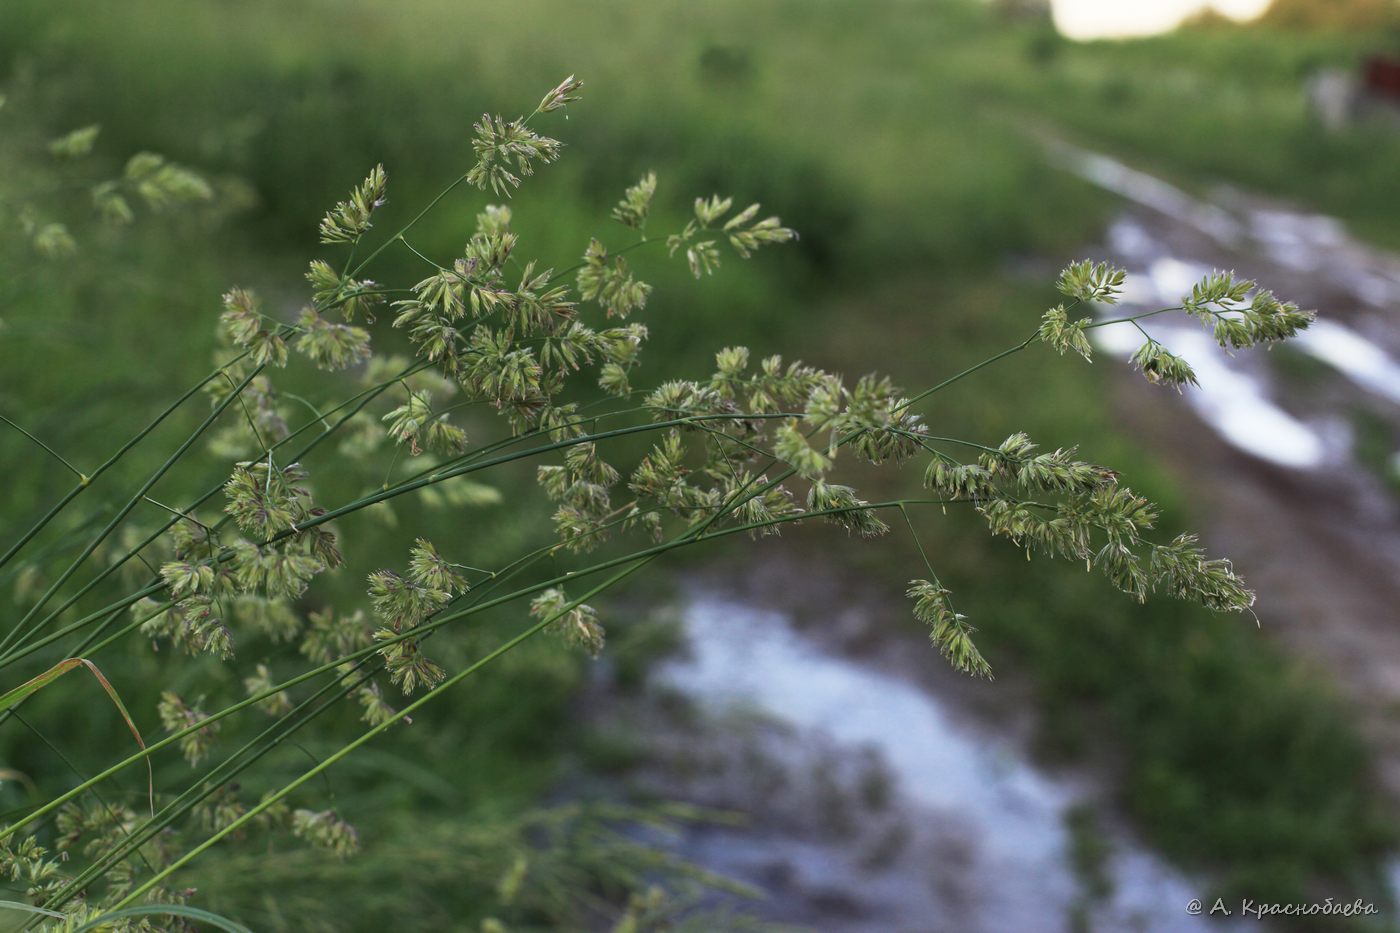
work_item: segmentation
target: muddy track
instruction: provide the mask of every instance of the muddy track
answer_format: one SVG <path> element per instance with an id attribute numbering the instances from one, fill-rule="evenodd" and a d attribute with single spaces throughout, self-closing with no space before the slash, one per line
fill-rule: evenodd
<path id="1" fill-rule="evenodd" d="M 1352 240 L 1338 222 L 1229 188 L 1201 200 L 1102 156 L 1060 146 L 1055 155 L 1066 168 L 1126 198 L 1125 210 L 1093 252 L 1126 267 L 1146 288 L 1131 296 L 1130 312 L 1170 299 L 1172 287 L 1204 269 L 1232 268 L 1304 307 L 1319 309 L 1319 324 L 1298 347 L 1317 364 L 1302 381 L 1280 355 L 1246 351 L 1231 359 L 1219 354 L 1201 374 L 1204 393 L 1218 392 L 1224 410 L 1243 389 L 1256 408 L 1230 413 L 1146 384 L 1123 367 L 1116 381 L 1115 409 L 1128 430 L 1168 463 L 1201 504 L 1199 523 L 1213 550 L 1229 554 L 1261 595 L 1257 608 L 1264 630 L 1309 664 L 1320 668 L 1360 709 L 1388 791 L 1400 800 L 1400 502 L 1384 468 L 1358 463 L 1355 421 L 1361 414 L 1383 429 L 1393 452 L 1400 442 L 1400 259 Z M 1178 319 L 1153 333 L 1170 347 L 1174 336 L 1193 325 Z M 1128 345 L 1107 340 L 1103 349 L 1122 360 Z M 1206 381 L 1220 367 L 1220 386 Z"/>
<path id="2" fill-rule="evenodd" d="M 1059 931 L 1087 928 L 1169 932 L 1237 928 L 1190 918 L 1183 906 L 1205 886 L 1150 852 L 1106 802 L 1113 798 L 1103 769 L 1090 766 L 1044 768 L 1029 752 L 1036 725 L 1026 683 L 976 681 L 930 661 L 927 641 L 915 627 L 890 626 L 890 615 L 906 611 L 902 601 L 856 574 L 811 572 L 823 560 L 819 544 L 784 540 L 767 542 L 762 563 L 725 562 L 685 577 L 677 606 L 685 637 L 682 652 L 654 670 L 643 693 L 620 694 L 600 677 L 582 715 L 595 728 L 643 742 L 645 750 L 625 779 L 631 792 L 743 815 L 741 825 L 696 825 L 672 844 L 684 858 L 763 891 L 762 902 L 735 905 L 767 919 L 835 933 Z M 1103 849 L 1102 888 L 1071 866 L 1077 820 Z"/>

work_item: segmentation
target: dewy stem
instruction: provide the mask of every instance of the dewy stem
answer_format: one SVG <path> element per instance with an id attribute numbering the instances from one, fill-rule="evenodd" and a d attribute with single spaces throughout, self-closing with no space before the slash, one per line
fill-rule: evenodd
<path id="1" fill-rule="evenodd" d="M 1038 330 L 1023 342 L 1000 352 L 962 371 L 957 374 L 901 403 L 895 410 L 902 410 L 980 370 L 1006 357 L 1026 349 L 1036 340 L 1039 335 Z"/>
<path id="2" fill-rule="evenodd" d="M 1109 319 L 1093 322 L 1086 325 L 1085 329 L 1091 329 L 1123 323 L 1134 323 L 1140 320 L 1153 317 L 1161 314 L 1186 310 L 1180 306 L 1175 306 L 1120 318 Z M 1218 313 L 1211 311 L 1212 315 Z"/>

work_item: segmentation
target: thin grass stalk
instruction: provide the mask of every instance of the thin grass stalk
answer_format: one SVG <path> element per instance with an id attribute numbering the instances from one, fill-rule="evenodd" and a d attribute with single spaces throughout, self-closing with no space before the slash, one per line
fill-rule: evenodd
<path id="1" fill-rule="evenodd" d="M 92 475 L 87 475 L 62 498 L 0 556 L 0 567 L 4 566 L 35 536 L 70 503 L 99 477 L 118 462 L 160 424 L 167 417 L 207 384 L 216 378 L 229 366 L 245 357 L 248 351 L 244 351 L 233 359 L 217 368 L 179 397 L 152 421 L 93 471 Z"/>
<path id="2" fill-rule="evenodd" d="M 355 669 L 323 686 L 229 756 L 217 766 L 198 777 L 193 784 L 134 831 L 127 839 L 87 867 L 53 897 L 51 904 L 61 906 L 164 829 L 188 813 L 201 801 L 276 748 L 290 736 L 344 699 L 376 673 L 379 667 L 361 673 L 362 660 Z M 340 685 L 340 696 L 311 709 L 326 695 Z M 355 683 L 345 683 L 358 672 L 363 674 Z"/>
<path id="3" fill-rule="evenodd" d="M 406 718 L 449 689 L 537 634 L 588 599 L 610 588 L 649 564 L 656 557 L 650 556 L 642 559 L 582 595 L 554 614 L 544 618 L 394 714 L 385 722 L 371 728 L 260 802 L 246 813 L 199 844 L 130 892 L 114 906 L 116 910 L 135 903 L 142 895 L 261 813 L 398 722 Z"/>
<path id="4" fill-rule="evenodd" d="M 165 475 L 263 368 L 257 366 L 243 381 L 235 392 L 214 408 L 212 412 L 164 463 L 160 466 L 79 555 L 0 642 L 0 651 L 6 650 L 25 630 L 25 625 L 72 576 L 101 543 L 142 500 L 146 493 Z"/>
<path id="5" fill-rule="evenodd" d="M 302 459 L 333 434 L 374 399 L 400 380 L 423 368 L 427 364 L 414 364 L 396 376 L 360 393 L 325 414 L 332 415 L 348 404 L 358 402 L 351 411 L 314 438 L 292 457 L 294 461 Z M 176 524 L 181 518 L 177 516 L 170 519 L 124 555 L 106 568 L 80 590 L 47 615 L 35 628 L 42 628 L 58 615 L 72 606 L 84 595 Z M 24 650 L 13 650 L 0 656 L 0 669 L 56 639 L 47 637 Z M 259 454 L 259 458 L 268 455 L 319 423 L 319 419 L 307 423 Z M 191 513 L 222 490 L 221 483 L 211 488 L 183 510 L 185 514 Z M 53 634 L 61 636 L 91 621 L 90 616 Z M 227 515 L 212 527 L 216 531 L 225 526 L 229 520 Z"/>

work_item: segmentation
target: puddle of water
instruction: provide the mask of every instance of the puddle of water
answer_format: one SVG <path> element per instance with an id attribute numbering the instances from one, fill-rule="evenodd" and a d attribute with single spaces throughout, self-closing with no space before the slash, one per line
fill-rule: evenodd
<path id="1" fill-rule="evenodd" d="M 667 665 L 660 676 L 713 711 L 744 707 L 855 753 L 873 750 L 887 767 L 909 824 L 936 830 L 955 827 L 967 845 L 958 867 L 976 881 L 955 915 L 926 890 L 882 890 L 883 908 L 895 912 L 886 920 L 914 923 L 882 929 L 926 929 L 953 921 L 958 929 L 1017 930 L 1061 929 L 1078 893 L 1078 884 L 1066 862 L 1065 811 L 1081 797 L 1068 782 L 1037 770 L 1016 748 L 951 717 L 937 696 L 870 666 L 829 654 L 792 628 L 786 616 L 705 595 L 692 600 L 685 612 L 690 658 Z M 1128 839 L 1114 837 L 1110 872 L 1116 885 L 1111 899 L 1093 913 L 1105 928 L 1172 931 L 1221 928 L 1188 916 L 1183 908 L 1197 892 L 1188 880 Z M 831 869 L 829 858 L 803 844 L 781 851 L 793 869 L 826 886 L 852 885 L 865 894 L 873 881 L 821 875 Z M 758 844 L 771 856 L 772 841 Z"/>
<path id="2" fill-rule="evenodd" d="M 1359 387 L 1389 401 L 1400 404 L 1400 364 L 1385 351 L 1347 327 L 1329 319 L 1320 319 L 1297 337 L 1297 346 L 1313 357 L 1330 365 Z"/>

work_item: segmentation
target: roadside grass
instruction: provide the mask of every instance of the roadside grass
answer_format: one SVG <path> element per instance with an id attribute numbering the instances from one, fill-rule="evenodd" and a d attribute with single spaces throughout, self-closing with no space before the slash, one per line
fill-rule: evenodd
<path id="1" fill-rule="evenodd" d="M 586 78 L 588 99 L 561 132 L 576 158 L 537 177 L 512 204 L 524 247 L 559 268 L 572 263 L 623 187 L 651 168 L 661 176 L 659 229 L 688 210 L 674 192 L 734 189 L 780 212 L 804 237 L 791 254 L 737 266 L 681 293 L 684 270 L 638 252 L 636 266 L 657 288 L 644 319 L 653 326 L 649 365 L 709 372 L 713 350 L 729 344 L 798 346 L 816 364 L 892 371 L 910 385 L 1003 348 L 1006 333 L 1030 333 L 1052 292 L 1007 272 L 1012 258 L 1067 255 L 1093 238 L 1112 203 L 1045 165 L 1033 143 L 1004 118 L 1009 106 L 1188 177 L 1229 177 L 1275 193 L 1303 195 L 1383 242 L 1400 243 L 1400 229 L 1382 208 L 1400 200 L 1395 141 L 1368 133 L 1325 139 L 1309 124 L 1297 87 L 1309 68 L 1353 55 L 1354 40 L 1289 41 L 1235 32 L 1121 45 L 1066 46 L 1003 27 L 973 4 L 903 5 L 878 22 L 858 3 L 712 3 L 667 14 L 651 4 L 272 3 L 221 6 L 150 0 L 141 16 L 91 2 L 74 18 L 36 0 L 10 0 L 0 12 L 0 76 L 29 69 L 33 88 L 0 118 L 43 121 L 33 140 L 98 120 L 113 158 L 146 146 L 248 183 L 256 204 L 211 230 L 151 226 L 127 245 L 104 245 L 57 271 L 42 293 L 7 296 L 4 340 L 19 349 L 0 386 L 2 400 L 36 399 L 26 421 L 72 457 L 114 447 L 148 401 L 192 382 L 206 369 L 219 292 L 239 282 L 295 302 L 316 216 L 381 159 L 393 178 L 384 228 L 462 169 L 472 120 L 511 102 L 519 86 L 550 86 L 569 71 Z M 1122 755 L 1124 803 L 1157 845 L 1184 864 L 1219 869 L 1250 896 L 1288 898 L 1319 878 L 1368 876 L 1391 835 L 1346 707 L 1246 626 L 1170 606 L 1138 607 L 1107 587 L 1025 559 L 956 514 L 923 528 L 963 609 L 980 625 L 988 652 L 1038 683 L 1053 743 L 1069 751 L 1107 746 Z M 419 777 L 384 782 L 388 762 L 367 758 L 332 775 L 336 804 L 355 814 L 370 843 L 410 843 L 426 809 L 459 828 L 543 798 L 571 741 L 569 706 L 587 671 L 549 651 L 525 652 L 393 737 L 396 756 L 423 764 Z M 1124 467 L 1170 508 L 1164 527 L 1179 527 L 1190 501 L 1112 421 L 1106 374 L 1040 348 L 996 374 L 997 392 L 957 393 L 928 411 L 940 428 L 993 442 L 1023 424 L 1047 447 L 1078 437 L 1086 456 Z M 344 523 L 350 559 L 359 566 L 408 545 L 400 526 L 428 530 L 486 567 L 520 553 L 547 525 L 481 510 L 454 524 L 408 506 L 403 521 L 372 512 Z M 58 495 L 65 480 L 14 435 L 0 435 L 11 495 L 0 516 L 17 525 Z M 43 696 L 32 706 L 47 735 L 89 767 L 112 749 L 111 731 Z M 151 710 L 166 667 L 158 655 L 124 655 L 103 668 L 124 684 L 132 710 Z M 453 256 L 483 199 L 463 196 L 414 238 L 432 256 Z M 31 776 L 44 787 L 73 775 L 19 729 L 4 736 L 6 757 L 38 764 Z M 326 453 L 308 465 L 327 502 L 357 496 Z M 499 613 L 456 646 L 452 665 L 518 622 Z M 324 750 L 314 739 L 273 761 L 289 772 Z M 352 865 L 346 869 L 382 901 L 390 883 Z M 136 457 L 112 488 L 131 486 L 152 461 Z M 201 877 L 217 897 L 226 862 L 218 857 Z M 184 772 L 171 760 L 156 775 L 168 787 Z M 380 321 L 374 339 L 393 347 L 398 336 Z M 323 908 L 351 920 L 359 900 Z M 151 456 L 188 424 L 152 438 Z M 1110 722 L 1107 734 L 1082 727 L 1092 715 Z M 405 251 L 390 260 L 404 270 L 420 262 Z M 0 137 L 7 163 L 25 159 Z M 216 664 L 191 678 L 229 676 Z M 174 500 L 200 490 L 161 489 Z M 500 481 L 530 483 L 527 469 Z"/>

